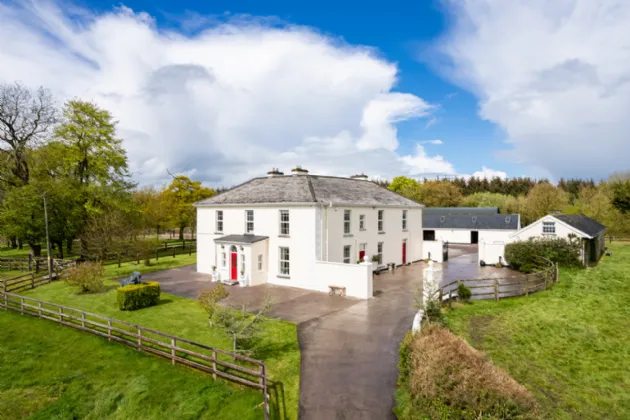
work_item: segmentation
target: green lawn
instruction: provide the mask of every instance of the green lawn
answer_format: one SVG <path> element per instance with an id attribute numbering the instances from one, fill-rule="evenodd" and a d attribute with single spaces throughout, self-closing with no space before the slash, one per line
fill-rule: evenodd
<path id="1" fill-rule="evenodd" d="M 222 381 L 214 381 L 209 376 L 181 366 L 172 367 L 169 361 L 160 359 L 116 343 L 44 320 L 2 311 L 0 317 L 0 367 L 2 374 L 0 384 L 0 418 L 5 419 L 199 419 L 263 419 L 262 408 L 256 408 L 261 401 L 261 393 L 253 390 L 237 388 Z"/>
<path id="2" fill-rule="evenodd" d="M 209 345 L 227 350 L 231 349 L 231 343 L 223 333 L 209 327 L 205 313 L 194 300 L 163 293 L 161 305 L 132 312 L 120 312 L 117 307 L 115 288 L 119 282 L 111 280 L 125 276 L 136 270 L 144 273 L 194 263 L 195 256 L 181 255 L 174 258 L 160 258 L 158 263 L 149 267 L 128 263 L 119 268 L 114 265 L 107 266 L 106 292 L 95 294 L 77 294 L 63 282 L 56 282 L 22 293 L 31 297 L 112 317 L 158 330 Z M 297 327 L 293 324 L 276 320 L 270 320 L 267 325 L 265 334 L 254 357 L 267 361 L 267 369 L 273 384 L 270 392 L 275 410 L 280 413 L 280 418 L 296 419 L 298 414 L 299 392 L 300 355 L 297 339 Z M 244 394 L 243 404 L 247 405 L 247 395 Z"/>
<path id="3" fill-rule="evenodd" d="M 485 352 L 495 364 L 505 369 L 535 395 L 541 406 L 545 418 L 564 419 L 630 419 L 630 244 L 613 244 L 609 246 L 613 253 L 613 257 L 604 257 L 597 267 L 578 271 L 561 270 L 559 282 L 552 290 L 520 298 L 505 299 L 499 302 L 487 301 L 461 305 L 447 313 L 449 327 L 464 337 L 475 347 Z"/>

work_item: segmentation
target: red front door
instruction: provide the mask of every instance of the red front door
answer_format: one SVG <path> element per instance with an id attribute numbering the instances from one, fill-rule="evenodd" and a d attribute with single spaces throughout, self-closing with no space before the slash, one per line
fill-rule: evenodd
<path id="1" fill-rule="evenodd" d="M 365 255 L 365 251 L 363 250 L 362 249 L 359 253 L 359 258 L 360 260 L 364 259 Z"/>
<path id="2" fill-rule="evenodd" d="M 238 279 L 237 274 L 237 268 L 238 262 L 237 253 L 231 253 L 231 278 L 232 280 L 236 280 Z"/>
<path id="3" fill-rule="evenodd" d="M 407 244 L 406 241 L 402 243 L 402 263 L 403 265 L 406 264 L 406 248 Z"/>

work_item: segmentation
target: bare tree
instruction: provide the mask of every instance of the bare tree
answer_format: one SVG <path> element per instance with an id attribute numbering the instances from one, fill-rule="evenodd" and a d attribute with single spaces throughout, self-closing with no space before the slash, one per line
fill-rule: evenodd
<path id="1" fill-rule="evenodd" d="M 46 138 L 57 120 L 57 112 L 51 95 L 49 91 L 41 87 L 33 93 L 19 82 L 11 84 L 0 85 L 0 154 L 3 166 L 7 167 L 13 178 L 10 182 L 16 185 L 27 185 L 30 177 L 27 155 L 28 148 L 38 142 Z"/>

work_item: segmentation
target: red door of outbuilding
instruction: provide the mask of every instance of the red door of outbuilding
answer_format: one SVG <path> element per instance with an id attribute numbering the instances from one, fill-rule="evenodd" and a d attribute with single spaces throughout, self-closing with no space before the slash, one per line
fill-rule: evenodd
<path id="1" fill-rule="evenodd" d="M 407 242 L 405 241 L 403 241 L 402 246 L 402 263 L 403 265 L 406 264 L 406 254 Z"/>
<path id="2" fill-rule="evenodd" d="M 231 253 L 231 279 L 233 280 L 238 280 L 237 273 L 238 257 L 237 253 Z"/>

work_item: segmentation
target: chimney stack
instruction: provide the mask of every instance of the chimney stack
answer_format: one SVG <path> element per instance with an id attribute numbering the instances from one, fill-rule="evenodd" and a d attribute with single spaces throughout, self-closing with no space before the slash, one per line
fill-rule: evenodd
<path id="1" fill-rule="evenodd" d="M 267 176 L 270 177 L 280 176 L 284 175 L 284 173 L 279 171 L 278 168 L 273 168 L 271 171 L 267 172 Z"/>
<path id="2" fill-rule="evenodd" d="M 292 175 L 307 175 L 309 171 L 308 170 L 303 168 L 299 165 L 298 165 L 293 169 L 290 171 L 294 174 Z"/>
<path id="3" fill-rule="evenodd" d="M 363 173 L 359 174 L 356 174 L 351 176 L 350 178 L 353 179 L 367 180 L 368 178 L 368 176 Z"/>

